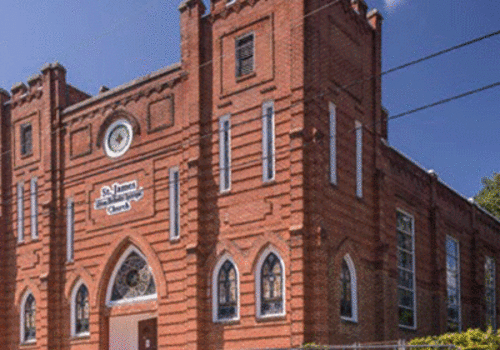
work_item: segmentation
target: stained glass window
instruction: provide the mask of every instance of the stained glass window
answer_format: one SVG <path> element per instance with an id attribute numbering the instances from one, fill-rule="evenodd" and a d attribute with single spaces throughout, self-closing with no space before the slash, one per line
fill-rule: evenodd
<path id="1" fill-rule="evenodd" d="M 279 258 L 274 253 L 270 253 L 267 257 L 262 266 L 261 273 L 261 315 L 266 315 L 281 314 L 283 311 L 283 279 L 282 270 Z"/>
<path id="2" fill-rule="evenodd" d="M 84 334 L 89 332 L 89 307 L 88 290 L 86 286 L 82 284 L 79 288 L 76 295 L 75 304 L 75 312 L 74 316 L 75 328 L 75 334 L 77 335 Z"/>
<path id="3" fill-rule="evenodd" d="M 237 316 L 237 300 L 238 296 L 237 283 L 237 273 L 234 265 L 228 260 L 222 265 L 219 271 L 218 280 L 218 319 L 230 319 Z"/>
<path id="4" fill-rule="evenodd" d="M 112 290 L 111 301 L 131 300 L 156 294 L 156 289 L 154 279 L 147 262 L 135 252 L 131 252 L 119 268 L 115 278 Z"/>
<path id="5" fill-rule="evenodd" d="M 35 299 L 31 293 L 27 298 L 25 302 L 24 309 L 24 320 L 23 325 L 24 329 L 23 340 L 25 342 L 34 341 L 36 338 L 36 304 Z"/>
<path id="6" fill-rule="evenodd" d="M 348 265 L 344 259 L 342 263 L 340 283 L 341 297 L 341 316 L 349 318 L 353 318 L 352 305 L 352 293 L 351 278 L 351 274 Z"/>

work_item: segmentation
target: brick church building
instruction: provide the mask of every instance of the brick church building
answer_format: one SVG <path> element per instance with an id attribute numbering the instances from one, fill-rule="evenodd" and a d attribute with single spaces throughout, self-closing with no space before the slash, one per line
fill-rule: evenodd
<path id="1" fill-rule="evenodd" d="M 14 84 L 10 92 L 0 90 L 0 125 L 1 168 L 0 341 L 2 349 L 90 350 L 167 349 L 235 349 L 295 347 L 308 342 L 335 344 L 400 339 L 497 324 L 496 269 L 500 247 L 500 222 L 443 184 L 435 173 L 426 171 L 388 145 L 387 115 L 381 106 L 381 16 L 360 0 L 212 0 L 209 13 L 200 0 L 185 0 L 180 3 L 181 62 L 112 89 L 103 88 L 93 97 L 67 83 L 65 67 L 57 63 L 47 64 L 25 83 Z"/>

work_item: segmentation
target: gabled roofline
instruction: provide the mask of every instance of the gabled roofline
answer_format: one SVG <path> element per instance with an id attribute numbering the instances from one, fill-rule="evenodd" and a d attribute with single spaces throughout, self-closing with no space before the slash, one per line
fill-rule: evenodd
<path id="1" fill-rule="evenodd" d="M 135 79 L 129 82 L 116 87 L 105 92 L 80 102 L 69 107 L 63 110 L 62 113 L 64 115 L 72 113 L 111 97 L 140 85 L 144 84 L 150 81 L 177 71 L 181 70 L 181 64 L 182 63 L 178 62 L 173 64 L 151 73 L 141 77 Z"/>

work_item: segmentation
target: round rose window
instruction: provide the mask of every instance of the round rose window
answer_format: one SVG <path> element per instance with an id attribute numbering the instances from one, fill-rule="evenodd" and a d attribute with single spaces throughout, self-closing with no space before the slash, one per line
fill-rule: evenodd
<path id="1" fill-rule="evenodd" d="M 133 134 L 133 130 L 131 124 L 127 120 L 121 119 L 114 122 L 108 127 L 104 140 L 104 145 L 105 151 L 108 156 L 113 158 L 118 157 L 124 154 L 129 148 L 132 142 Z"/>

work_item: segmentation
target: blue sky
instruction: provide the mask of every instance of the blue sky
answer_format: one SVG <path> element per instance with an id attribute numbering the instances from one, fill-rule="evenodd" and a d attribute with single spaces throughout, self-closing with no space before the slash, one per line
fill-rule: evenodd
<path id="1" fill-rule="evenodd" d="M 0 13 L 0 87 L 9 90 L 13 84 L 39 72 L 40 67 L 46 62 L 60 61 L 68 71 L 68 82 L 89 93 L 96 94 L 101 85 L 113 87 L 154 71 L 179 60 L 178 0 L 103 0 L 99 1 L 65 0 L 36 1 L 32 0 L 3 1 Z M 499 170 L 500 87 L 390 122 L 389 142 L 423 167 L 436 170 L 441 180 L 466 197 L 472 196 L 481 189 L 481 178 Z M 383 70 L 388 69 L 443 49 L 500 29 L 500 1 L 496 0 L 366 0 L 369 7 L 378 9 L 384 17 L 383 32 Z M 500 81 L 500 35 L 459 50 L 386 76 L 383 80 L 383 103 L 392 115 L 454 95 Z"/>

